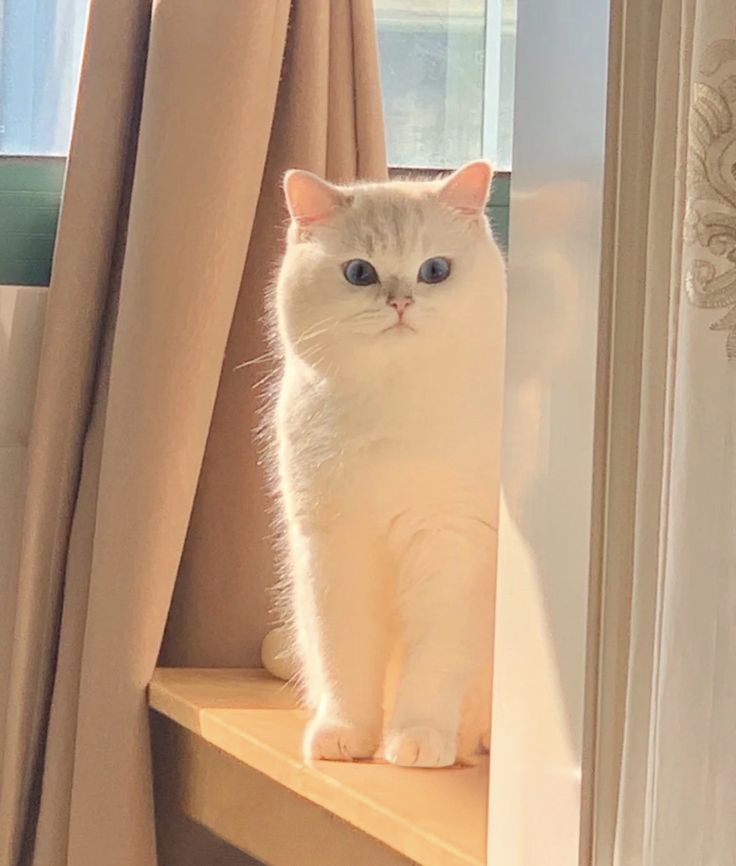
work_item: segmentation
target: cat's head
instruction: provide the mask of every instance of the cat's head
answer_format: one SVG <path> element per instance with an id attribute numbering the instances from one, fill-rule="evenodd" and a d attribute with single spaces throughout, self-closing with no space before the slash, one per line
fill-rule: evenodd
<path id="1" fill-rule="evenodd" d="M 382 357 L 392 360 L 423 350 L 438 351 L 472 338 L 479 328 L 488 327 L 488 318 L 503 309 L 504 262 L 489 230 L 484 212 L 492 174 L 489 164 L 481 161 L 471 163 L 441 181 L 400 181 L 337 187 L 304 170 L 289 171 L 283 183 L 291 220 L 286 253 L 277 284 L 277 307 L 280 338 L 287 348 L 314 366 L 351 364 L 365 357 Z"/>

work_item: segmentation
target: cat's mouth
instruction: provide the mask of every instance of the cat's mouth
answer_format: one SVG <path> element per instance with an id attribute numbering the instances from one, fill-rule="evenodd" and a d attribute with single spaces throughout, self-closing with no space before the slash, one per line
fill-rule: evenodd
<path id="1" fill-rule="evenodd" d="M 380 334 L 395 333 L 417 333 L 416 329 L 406 322 L 402 320 L 398 320 L 391 325 L 383 329 L 379 332 Z"/>

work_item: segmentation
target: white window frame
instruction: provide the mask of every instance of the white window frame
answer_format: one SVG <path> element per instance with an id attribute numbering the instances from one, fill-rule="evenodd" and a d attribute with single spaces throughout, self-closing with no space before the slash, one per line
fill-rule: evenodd
<path id="1" fill-rule="evenodd" d="M 502 479 L 511 502 L 501 517 L 496 620 L 487 862 L 496 866 L 590 866 L 592 854 L 592 810 L 598 666 L 600 596 L 605 505 L 611 269 L 617 160 L 611 129 L 617 121 L 620 15 L 622 0 L 518 0 L 513 170 L 510 201 L 509 296 Z M 538 437 L 529 449 L 529 432 Z"/>

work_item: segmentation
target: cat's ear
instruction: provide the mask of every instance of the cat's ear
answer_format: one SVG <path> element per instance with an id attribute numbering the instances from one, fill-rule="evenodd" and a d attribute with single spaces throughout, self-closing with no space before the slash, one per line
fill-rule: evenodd
<path id="1" fill-rule="evenodd" d="M 470 216 L 477 216 L 484 210 L 488 200 L 493 172 L 489 163 L 481 160 L 469 163 L 451 174 L 442 184 L 438 193 L 440 200 L 452 208 Z"/>
<path id="2" fill-rule="evenodd" d="M 340 190 L 312 173 L 304 170 L 295 169 L 289 171 L 285 174 L 283 184 L 287 206 L 292 219 L 304 226 L 329 219 L 337 208 L 344 203 L 344 196 Z"/>

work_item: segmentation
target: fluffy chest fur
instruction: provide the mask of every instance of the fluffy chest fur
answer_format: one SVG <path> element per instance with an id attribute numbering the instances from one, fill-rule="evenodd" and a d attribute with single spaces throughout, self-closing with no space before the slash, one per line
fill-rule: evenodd
<path id="1" fill-rule="evenodd" d="M 495 490 L 498 479 L 498 440 L 495 408 L 501 370 L 493 362 L 490 333 L 482 351 L 457 351 L 452 356 L 418 356 L 417 364 L 372 365 L 341 377 L 324 378 L 307 370 L 296 358 L 287 363 L 278 408 L 281 473 L 287 507 L 292 517 L 324 524 L 343 512 L 360 512 L 375 523 L 385 525 L 406 509 L 418 506 L 474 507 L 495 521 Z M 407 340 L 422 339 L 408 334 Z"/>

